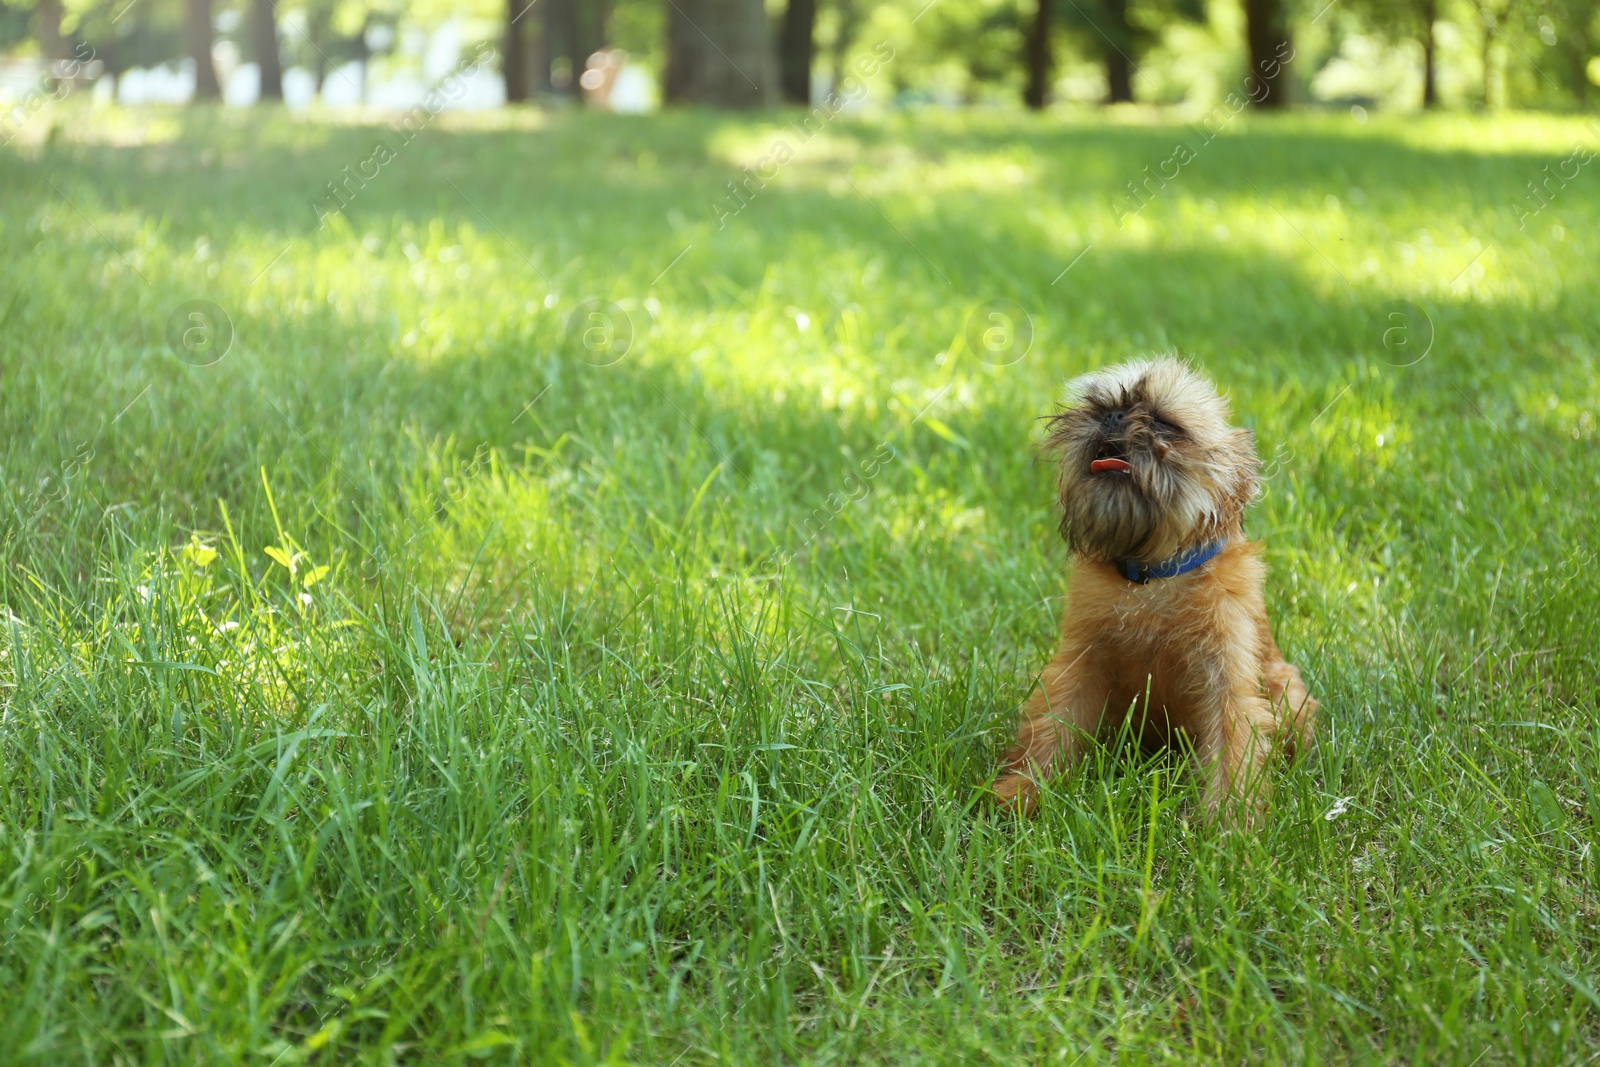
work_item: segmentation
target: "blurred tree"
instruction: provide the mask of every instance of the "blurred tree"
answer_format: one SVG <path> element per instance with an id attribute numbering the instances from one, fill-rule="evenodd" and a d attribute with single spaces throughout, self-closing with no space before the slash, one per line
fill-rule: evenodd
<path id="1" fill-rule="evenodd" d="M 554 93 L 576 100 L 588 58 L 611 43 L 613 16 L 635 62 L 661 72 L 667 101 L 744 107 L 767 102 L 769 88 L 795 104 L 809 101 L 817 64 L 828 64 L 835 84 L 843 84 L 865 26 L 896 41 L 900 57 L 891 76 L 897 91 L 945 96 L 953 87 L 972 102 L 983 86 L 1000 86 L 1033 109 L 1047 105 L 1061 52 L 1069 41 L 1103 68 L 1107 101 L 1132 100 L 1136 73 L 1163 30 L 1178 19 L 1201 19 L 1206 0 L 936 0 L 611 0 L 172 0 L 0 0 L 0 46 L 64 60 L 85 44 L 114 84 L 130 68 L 155 66 L 185 54 L 196 61 L 196 100 L 219 96 L 218 69 L 210 58 L 219 39 L 234 39 L 261 68 L 262 99 L 281 98 L 284 65 L 310 67 L 320 94 L 331 71 L 359 62 L 363 98 L 370 61 L 398 44 L 400 31 L 428 33 L 446 23 L 503 28 L 502 68 L 508 102 Z M 1334 39 L 1358 27 L 1419 45 L 1423 106 L 1439 106 L 1440 90 L 1466 77 L 1485 106 L 1589 104 L 1593 98 L 1589 73 L 1600 42 L 1600 0 L 1337 0 Z M 1261 108 L 1288 106 L 1290 79 L 1283 75 L 1295 58 L 1289 18 L 1324 10 L 1328 0 L 1241 0 L 1251 64 L 1249 96 Z M 1477 60 L 1445 51 L 1451 21 L 1461 28 Z"/>
<path id="2" fill-rule="evenodd" d="M 1439 103 L 1437 87 L 1437 44 L 1436 27 L 1439 20 L 1439 0 L 1351 0 L 1352 7 L 1362 13 L 1370 25 L 1379 32 L 1393 39 L 1413 40 L 1420 44 L 1422 51 L 1423 94 L 1422 105 L 1425 109 L 1435 109 Z"/>
<path id="3" fill-rule="evenodd" d="M 1284 0 L 1244 0 L 1247 45 L 1250 67 L 1247 91 L 1254 106 L 1264 110 L 1280 110 L 1288 108 L 1291 102 L 1289 91 L 1290 81 L 1288 75 L 1294 52 L 1288 20 L 1288 12 Z"/>
<path id="4" fill-rule="evenodd" d="M 70 52 L 70 45 L 62 31 L 63 7 L 60 0 L 38 0 L 34 14 L 35 32 L 41 55 L 46 61 L 66 59 Z"/>
<path id="5" fill-rule="evenodd" d="M 576 4 L 575 11 L 572 61 L 575 80 L 585 68 L 587 59 L 595 53 L 607 47 L 608 41 L 608 28 L 611 12 L 611 3 L 607 0 L 586 0 Z"/>
<path id="6" fill-rule="evenodd" d="M 572 0 L 540 0 L 541 7 L 538 40 L 533 76 L 533 88 L 535 92 L 564 94 L 574 90 L 570 57 L 573 19 L 572 14 Z M 558 69 L 563 60 L 566 64 L 565 69 Z"/>
<path id="7" fill-rule="evenodd" d="M 1037 0 L 1034 17 L 1028 29 L 1024 45 L 1027 73 L 1023 97 L 1025 106 L 1034 110 L 1043 109 L 1047 104 L 1054 71 L 1054 61 L 1051 37 L 1053 28 L 1053 0 Z"/>
<path id="8" fill-rule="evenodd" d="M 612 0 L 610 14 L 605 29 L 609 47 L 625 49 L 630 63 L 659 74 L 663 57 L 666 14 L 670 9 L 660 0 Z"/>
<path id="9" fill-rule="evenodd" d="M 121 75 L 130 69 L 155 67 L 187 55 L 184 34 L 184 8 L 175 4 L 153 4 L 141 11 L 139 18 L 124 17 L 129 11 L 127 0 L 69 0 L 63 26 L 73 39 L 87 46 L 94 58 L 103 64 L 103 76 L 109 81 L 112 95 L 116 96 Z"/>
<path id="10" fill-rule="evenodd" d="M 769 102 L 768 22 L 761 0 L 668 0 L 666 31 L 666 66 L 663 80 L 664 100 L 670 104 L 694 104 L 733 108 L 759 107 Z"/>
<path id="11" fill-rule="evenodd" d="M 857 0 L 834 0 L 832 5 L 834 13 L 834 34 L 829 48 L 831 84 L 836 87 L 842 84 L 846 75 L 845 62 L 863 23 L 864 17 Z"/>
<path id="12" fill-rule="evenodd" d="M 1480 57 L 1482 70 L 1481 103 L 1486 108 L 1492 106 L 1491 89 L 1495 65 L 1494 46 L 1501 29 L 1510 19 L 1513 7 L 1513 0 L 1474 0 L 1472 8 L 1479 24 L 1481 35 Z"/>
<path id="13" fill-rule="evenodd" d="M 305 23 L 302 40 L 311 53 L 303 56 L 304 64 L 312 71 L 314 92 L 320 99 L 329 73 L 343 62 L 353 59 L 366 61 L 365 21 L 356 26 L 353 32 L 345 28 L 354 14 L 348 5 L 335 0 L 309 0 L 302 7 Z"/>
<path id="14" fill-rule="evenodd" d="M 507 103 L 521 103 L 528 99 L 530 88 L 529 67 L 527 40 L 528 27 L 524 18 L 537 0 L 508 0 L 506 17 L 507 21 L 502 59 L 502 72 L 505 84 L 505 98 Z"/>
<path id="15" fill-rule="evenodd" d="M 779 78 L 784 100 L 804 106 L 810 104 L 812 67 L 815 47 L 816 0 L 788 0 L 784 13 L 779 42 Z"/>
<path id="16" fill-rule="evenodd" d="M 908 63 L 931 65 L 940 61 L 954 62 L 964 69 L 967 79 L 965 94 L 969 101 L 976 98 L 978 86 L 989 84 L 1003 84 L 1014 87 L 1019 73 L 1027 70 L 1027 48 L 1031 31 L 1017 0 L 964 0 L 964 2 L 929 6 L 917 27 L 919 40 L 915 51 L 909 54 Z"/>
<path id="17" fill-rule="evenodd" d="M 353 62 L 359 65 L 358 83 L 340 74 L 341 80 L 354 86 L 359 99 L 365 101 L 371 60 L 394 49 L 398 43 L 402 20 L 426 30 L 448 15 L 413 0 L 303 0 L 284 19 L 294 30 L 288 38 L 293 65 L 307 67 L 313 74 L 314 91 L 320 98 L 325 91 L 328 75 Z"/>
<path id="18" fill-rule="evenodd" d="M 0 53 L 8 51 L 17 45 L 35 39 L 30 25 L 33 19 L 33 12 L 29 9 L 21 6 L 0 2 Z"/>
<path id="19" fill-rule="evenodd" d="M 608 2 L 579 2 L 575 0 L 537 0 L 542 9 L 539 36 L 533 62 L 533 91 L 567 97 L 581 102 L 580 81 L 590 57 L 608 46 L 612 5 Z"/>
<path id="20" fill-rule="evenodd" d="M 277 34 L 276 7 L 275 0 L 251 0 L 251 46 L 260 71 L 259 100 L 283 100 L 281 59 Z"/>
<path id="21" fill-rule="evenodd" d="M 1202 21 L 1205 16 L 1203 0 L 1073 0 L 1065 14 L 1067 22 L 1099 57 L 1105 68 L 1108 103 L 1132 102 L 1134 98 L 1132 77 L 1138 68 L 1138 62 L 1158 39 L 1161 27 L 1174 20 Z"/>
<path id="22" fill-rule="evenodd" d="M 212 56 L 215 36 L 211 0 L 187 0 L 186 35 L 190 56 L 195 66 L 195 87 L 192 99 L 196 102 L 220 99 L 220 88 Z"/>
<path id="23" fill-rule="evenodd" d="M 1549 34 L 1540 33 L 1546 38 L 1544 43 L 1560 58 L 1567 89 L 1580 107 L 1586 105 L 1589 92 L 1588 65 L 1596 53 L 1596 20 L 1600 13 L 1600 0 L 1544 0 L 1545 15 L 1550 21 Z M 1556 39 L 1552 45 L 1547 38 L 1552 36 Z"/>
<path id="24" fill-rule="evenodd" d="M 1415 17 L 1420 33 L 1424 54 L 1423 73 L 1424 77 L 1423 106 L 1426 110 L 1438 107 L 1437 72 L 1437 46 L 1436 27 L 1438 20 L 1438 0 L 1421 0 L 1413 6 Z M 1402 8 L 1406 5 L 1396 4 L 1396 8 Z"/>

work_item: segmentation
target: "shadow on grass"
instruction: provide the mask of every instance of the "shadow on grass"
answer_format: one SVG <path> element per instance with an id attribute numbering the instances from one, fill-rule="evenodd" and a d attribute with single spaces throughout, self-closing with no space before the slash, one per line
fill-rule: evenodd
<path id="1" fill-rule="evenodd" d="M 719 464 L 719 493 L 745 515 L 751 555 L 784 550 L 885 440 L 904 453 L 873 491 L 949 494 L 953 505 L 1032 519 L 1048 506 L 1048 471 L 1031 466 L 1032 419 L 1049 411 L 1066 379 L 1093 365 L 1169 348 L 1197 358 L 1236 393 L 1241 418 L 1285 437 L 1312 421 L 1343 386 L 1377 371 L 1391 407 L 1417 425 L 1425 457 L 1443 468 L 1458 425 L 1522 415 L 1499 404 L 1498 382 L 1552 380 L 1593 328 L 1594 265 L 1575 263 L 1541 306 L 1456 297 L 1429 305 L 1436 345 L 1428 360 L 1399 370 L 1373 314 L 1396 294 L 1325 271 L 1316 251 L 1292 260 L 1243 235 L 1225 241 L 1177 227 L 1145 248 L 1100 244 L 1064 273 L 1082 247 L 1041 225 L 1033 208 L 1098 210 L 1183 130 L 1009 122 L 969 129 L 895 121 L 833 124 L 827 137 L 860 146 L 852 164 L 797 162 L 720 231 L 704 206 L 736 172 L 715 147 L 731 133 L 760 139 L 766 124 L 699 114 L 646 120 L 562 115 L 530 129 L 429 128 L 353 195 L 343 229 L 320 235 L 311 202 L 390 133 L 379 127 L 308 126 L 283 113 L 178 112 L 172 140 L 153 145 L 57 144 L 6 175 L 7 194 L 25 215 L 62 198 L 130 220 L 171 253 L 203 246 L 234 275 L 229 249 L 247 249 L 253 274 L 281 243 L 307 242 L 318 256 L 353 256 L 363 233 L 383 244 L 474 230 L 504 248 L 480 266 L 497 282 L 526 278 L 526 299 L 421 356 L 400 345 L 398 315 L 426 315 L 432 296 L 422 287 L 383 316 L 341 308 L 310 278 L 297 298 L 238 313 L 239 350 L 217 368 L 182 367 L 164 350 L 162 301 L 130 296 L 71 336 L 66 359 L 83 366 L 122 361 L 149 379 L 159 432 L 153 439 L 106 428 L 105 505 L 156 506 L 199 523 L 217 499 L 254 501 L 244 521 L 268 522 L 258 490 L 263 465 L 309 477 L 303 495 L 357 526 L 401 485 L 424 494 L 450 470 L 419 477 L 431 448 L 448 441 L 462 466 L 482 447 L 525 456 L 565 444 L 555 464 L 576 476 L 645 440 L 631 471 L 642 514 L 661 485 L 678 486 L 681 507 Z M 1439 215 L 1471 217 L 1482 205 L 1484 175 L 1512 190 L 1552 157 L 1433 152 L 1387 138 L 1381 152 L 1356 152 L 1338 130 L 1254 122 L 1247 137 L 1221 137 L 1170 188 L 1171 200 L 1265 195 L 1270 201 L 1349 181 L 1384 197 L 1421 196 Z M 839 276 L 805 295 L 820 323 L 798 360 L 826 363 L 847 312 L 864 324 L 863 350 L 892 352 L 860 369 L 870 387 L 903 398 L 898 412 L 826 402 L 815 389 L 792 387 L 779 400 L 758 367 L 697 353 L 696 319 L 718 328 L 708 343 L 729 345 L 750 302 L 779 267 L 877 272 L 881 280 Z M 873 199 L 831 181 L 855 172 L 864 185 L 906 147 L 932 164 L 962 154 L 1030 152 L 1041 166 L 1023 185 Z M 655 295 L 677 316 L 676 331 L 641 329 L 626 357 L 609 368 L 586 364 L 566 326 L 573 307 L 589 297 L 641 302 Z M 1343 537 L 1384 536 L 1388 487 L 1345 454 L 1302 460 L 1310 497 L 1342 510 Z M 1035 324 L 1034 348 L 1015 368 L 939 363 L 979 302 L 1014 299 Z M 42 330 L 83 322 L 84 291 L 34 287 L 14 312 Z M 1575 445 L 1547 434 L 1495 472 L 1515 498 L 1546 448 L 1554 471 Z M 80 239 L 79 258 L 108 259 L 99 234 L 38 236 L 46 253 Z M 968 398 L 939 408 L 937 428 L 911 416 L 945 385 Z M 12 446 L 70 453 L 75 430 Z M 255 282 L 219 280 L 244 307 Z M 101 398 L 103 429 L 128 397 Z M 266 171 L 285 194 L 258 196 Z M 31 375 L 47 389 L 58 367 Z"/>

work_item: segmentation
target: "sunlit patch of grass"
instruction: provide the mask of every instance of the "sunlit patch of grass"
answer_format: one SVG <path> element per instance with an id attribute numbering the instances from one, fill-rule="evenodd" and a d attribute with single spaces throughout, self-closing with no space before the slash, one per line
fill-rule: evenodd
<path id="1" fill-rule="evenodd" d="M 1240 116 L 1126 219 L 1127 186 L 1196 132 L 1157 113 L 1066 121 L 934 113 L 838 118 L 721 225 L 708 205 L 786 126 L 773 118 L 442 115 L 322 224 L 314 207 L 386 131 L 363 116 L 78 109 L 70 101 L 0 172 L 0 251 L 17 283 L 0 296 L 0 515 L 0 908 L 0 1045 L 20 1061 L 490 1061 L 1064 1062 L 1117 1059 L 1501 1063 L 1579 1061 L 1595 1043 L 1600 783 L 1594 543 L 1598 189 L 1587 169 L 1525 227 L 1512 209 L 1529 181 L 1568 155 L 1582 121 Z M 1317 753 L 1279 778 L 1273 818 L 1256 838 L 1204 829 L 1188 763 L 1107 746 L 1021 826 L 991 812 L 981 787 L 1051 639 L 1063 572 L 1038 424 L 1078 372 L 1155 350 L 1176 350 L 1210 370 L 1259 439 L 1268 489 L 1248 525 L 1266 544 L 1276 634 L 1328 708 Z M 167 318 L 197 298 L 224 309 L 235 338 L 217 362 L 177 358 Z M 1023 310 L 1016 351 L 986 352 L 980 304 L 1004 300 Z M 585 349 L 583 312 L 620 316 L 625 353 Z M 1407 345 L 1384 344 L 1400 306 Z"/>

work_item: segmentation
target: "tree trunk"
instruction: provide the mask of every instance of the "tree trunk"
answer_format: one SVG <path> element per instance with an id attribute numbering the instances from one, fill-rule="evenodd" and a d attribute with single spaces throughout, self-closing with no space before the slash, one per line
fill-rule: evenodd
<path id="1" fill-rule="evenodd" d="M 1047 105 L 1053 76 L 1052 26 L 1053 18 L 1053 0 L 1037 0 L 1036 13 L 1025 42 L 1025 54 L 1027 70 L 1027 79 L 1023 96 L 1025 105 L 1032 110 L 1041 110 Z"/>
<path id="2" fill-rule="evenodd" d="M 70 50 L 68 43 L 61 31 L 63 8 L 60 0 L 40 0 L 34 9 L 34 31 L 41 50 L 42 58 L 48 63 L 69 58 Z"/>
<path id="3" fill-rule="evenodd" d="M 1436 3 L 1431 0 L 1422 6 L 1424 66 L 1423 75 L 1423 108 L 1429 110 L 1435 109 L 1438 105 L 1436 73 L 1436 40 L 1435 25 L 1437 18 Z"/>
<path id="4" fill-rule="evenodd" d="M 506 32 L 502 65 L 502 70 L 505 86 L 505 98 L 507 103 L 520 103 L 527 101 L 529 88 L 526 26 L 524 16 L 531 6 L 531 0 L 508 0 Z"/>
<path id="5" fill-rule="evenodd" d="M 536 95 L 551 94 L 554 90 L 551 76 L 553 63 L 559 52 L 552 38 L 552 24 L 554 17 L 555 0 L 538 0 L 537 34 L 531 51 L 531 92 Z"/>
<path id="6" fill-rule="evenodd" d="M 304 39 L 314 52 L 310 60 L 314 81 L 313 96 L 320 100 L 329 69 L 329 61 L 325 51 L 331 25 L 331 10 L 320 5 L 310 5 L 305 13 Z"/>
<path id="7" fill-rule="evenodd" d="M 1590 85 L 1587 68 L 1591 58 L 1596 52 L 1595 41 L 1591 28 L 1596 14 L 1600 12 L 1600 3 L 1590 0 L 1577 12 L 1563 35 L 1569 62 L 1570 87 L 1575 102 L 1580 110 L 1586 109 Z"/>
<path id="8" fill-rule="evenodd" d="M 190 55 L 195 64 L 195 86 L 193 100 L 198 101 L 219 99 L 220 88 L 212 58 L 214 35 L 211 0 L 187 0 L 186 31 Z"/>
<path id="9" fill-rule="evenodd" d="M 783 19 L 779 47 L 780 82 L 783 96 L 786 101 L 808 107 L 811 100 L 811 80 L 814 55 L 814 30 L 816 11 L 816 0 L 788 0 Z"/>
<path id="10" fill-rule="evenodd" d="M 260 72 L 259 100 L 283 100 L 282 69 L 278 42 L 276 34 L 275 0 L 251 0 L 251 23 L 253 43 Z"/>
<path id="11" fill-rule="evenodd" d="M 1122 52 L 1113 47 L 1107 47 L 1104 54 L 1108 90 L 1107 102 L 1111 104 L 1134 102 L 1132 81 L 1132 64 Z"/>
<path id="12" fill-rule="evenodd" d="M 589 58 L 609 47 L 610 0 L 588 0 L 574 3 L 571 19 L 571 43 L 572 85 L 570 89 L 577 101 L 585 103 L 604 99 L 610 92 L 606 89 L 597 89 L 597 92 L 579 91 L 581 87 L 580 79 L 587 70 Z M 603 72 L 600 85 L 607 83 Z"/>
<path id="13" fill-rule="evenodd" d="M 766 16 L 762 0 L 668 0 L 664 86 L 664 101 L 670 104 L 694 104 L 728 108 L 751 108 L 767 105 L 770 82 Z"/>
<path id="14" fill-rule="evenodd" d="M 582 72 L 582 58 L 575 56 L 575 17 L 571 0 L 539 0 L 542 11 L 539 63 L 542 68 L 536 72 L 535 79 L 542 89 L 561 95 L 575 95 L 578 90 L 578 80 Z M 569 74 L 563 81 L 555 76 L 555 68 L 561 59 L 567 60 Z"/>
<path id="15" fill-rule="evenodd" d="M 1265 110 L 1283 110 L 1290 105 L 1289 66 L 1294 54 L 1283 0 L 1245 0 L 1246 32 L 1250 66 L 1247 91 L 1255 107 Z"/>
<path id="16" fill-rule="evenodd" d="M 1107 80 L 1107 104 L 1134 102 L 1133 77 L 1138 70 L 1130 55 L 1138 50 L 1139 30 L 1129 21 L 1129 0 L 1101 0 L 1101 8 L 1104 12 L 1105 22 L 1099 33 Z"/>
<path id="17" fill-rule="evenodd" d="M 1481 54 L 1482 76 L 1482 106 L 1487 111 L 1491 106 L 1492 49 L 1495 37 L 1495 28 L 1492 22 L 1485 19 L 1483 34 Z"/>
<path id="18" fill-rule="evenodd" d="M 845 78 L 845 60 L 860 28 L 862 16 L 855 0 L 834 0 L 837 22 L 831 53 L 831 83 L 836 93 Z"/>
<path id="19" fill-rule="evenodd" d="M 572 20 L 572 60 L 576 79 L 586 67 L 587 59 L 596 52 L 607 48 L 609 41 L 610 0 L 589 0 L 575 4 Z"/>

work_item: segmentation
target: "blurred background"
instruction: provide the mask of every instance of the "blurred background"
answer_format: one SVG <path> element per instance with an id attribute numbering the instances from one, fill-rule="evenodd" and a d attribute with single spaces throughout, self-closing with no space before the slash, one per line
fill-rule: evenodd
<path id="1" fill-rule="evenodd" d="M 241 108 L 279 99 L 290 108 L 332 106 L 412 107 L 429 88 L 472 64 L 472 76 L 441 101 L 441 109 L 489 109 L 515 102 L 638 113 L 688 103 L 734 108 L 823 103 L 844 109 L 869 106 L 848 80 L 892 57 L 871 106 L 1004 108 L 1141 103 L 1214 106 L 1236 96 L 1258 106 L 1383 110 L 1528 108 L 1566 110 L 1592 108 L 1600 75 L 1600 0 L 888 0 L 484 0 L 458 5 L 429 0 L 9 0 L 0 7 L 0 136 L 7 142 L 40 101 L 74 91 L 129 104 L 218 100 Z"/>

